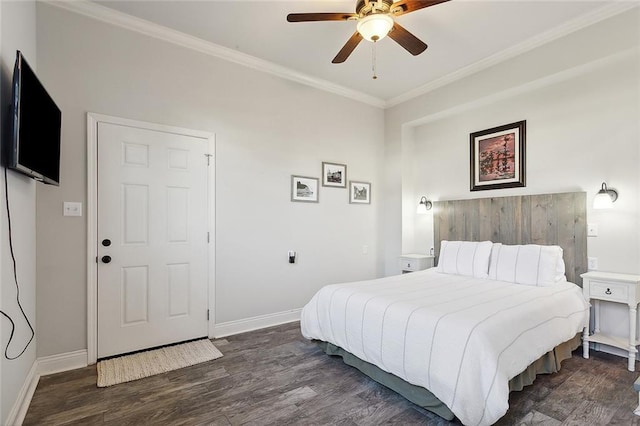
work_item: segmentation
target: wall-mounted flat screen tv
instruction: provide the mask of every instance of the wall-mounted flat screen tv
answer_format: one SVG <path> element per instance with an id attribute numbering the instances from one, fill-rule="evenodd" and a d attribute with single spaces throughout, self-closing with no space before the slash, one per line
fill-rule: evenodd
<path id="1" fill-rule="evenodd" d="M 60 148 L 62 113 L 54 101 L 40 82 L 20 51 L 17 51 L 13 77 L 12 91 L 11 118 L 10 122 L 11 134 L 6 140 L 5 149 L 5 165 L 9 168 L 17 171 L 46 184 L 59 185 L 60 179 Z"/>

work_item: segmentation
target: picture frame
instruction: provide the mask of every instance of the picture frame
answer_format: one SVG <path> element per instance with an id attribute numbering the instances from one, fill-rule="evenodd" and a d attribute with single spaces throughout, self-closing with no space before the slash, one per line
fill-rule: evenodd
<path id="1" fill-rule="evenodd" d="M 474 191 L 521 187 L 526 187 L 526 120 L 516 122 L 476 132 L 470 133 L 470 190 Z"/>
<path id="2" fill-rule="evenodd" d="M 349 203 L 354 204 L 371 204 L 371 183 L 367 182 L 349 181 Z"/>
<path id="3" fill-rule="evenodd" d="M 322 186 L 344 188 L 346 188 L 347 184 L 347 166 L 343 164 L 334 163 L 328 162 L 322 162 Z"/>
<path id="4" fill-rule="evenodd" d="M 291 188 L 290 193 L 291 197 L 291 201 L 298 202 L 309 202 L 318 203 L 319 199 L 318 194 L 319 180 L 318 178 L 294 175 L 291 175 Z"/>

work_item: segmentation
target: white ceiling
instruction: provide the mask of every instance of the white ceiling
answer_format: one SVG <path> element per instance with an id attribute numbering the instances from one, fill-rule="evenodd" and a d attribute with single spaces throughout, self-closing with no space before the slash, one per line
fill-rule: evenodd
<path id="1" fill-rule="evenodd" d="M 354 12 L 356 1 L 315 0 L 281 1 L 186 1 L 115 1 L 96 1 L 104 6 L 269 62 L 316 80 L 328 82 L 368 95 L 388 104 L 407 97 L 424 87 L 498 58 L 505 58 L 608 16 L 616 12 L 613 1 L 540 1 L 510 0 L 504 1 L 456 0 L 423 9 L 396 18 L 399 23 L 430 46 L 423 54 L 414 57 L 388 37 L 377 43 L 377 80 L 372 79 L 372 44 L 363 40 L 344 64 L 331 64 L 333 58 L 355 30 L 355 22 L 327 22 L 287 23 L 286 14 L 294 12 Z"/>

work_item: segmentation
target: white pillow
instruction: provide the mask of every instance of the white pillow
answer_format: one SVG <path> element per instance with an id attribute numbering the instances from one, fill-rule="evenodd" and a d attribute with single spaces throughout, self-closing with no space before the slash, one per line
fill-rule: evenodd
<path id="1" fill-rule="evenodd" d="M 490 241 L 477 242 L 459 241 L 451 241 L 443 240 L 441 243 L 437 271 L 443 273 L 463 275 L 479 278 L 487 278 L 491 251 L 493 243 Z"/>
<path id="2" fill-rule="evenodd" d="M 538 286 L 549 286 L 561 281 L 566 281 L 565 266 L 563 259 L 563 250 L 560 246 L 522 245 L 504 245 L 500 243 L 495 243 L 492 249 L 489 270 L 489 278 L 492 279 L 520 284 Z"/>

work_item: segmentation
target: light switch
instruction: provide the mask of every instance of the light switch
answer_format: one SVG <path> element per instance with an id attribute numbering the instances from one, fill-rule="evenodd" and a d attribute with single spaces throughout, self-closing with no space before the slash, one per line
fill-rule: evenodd
<path id="1" fill-rule="evenodd" d="M 82 203 L 80 202 L 64 202 L 63 205 L 63 216 L 82 216 Z"/>
<path id="2" fill-rule="evenodd" d="M 597 237 L 598 235 L 598 225 L 594 223 L 588 223 L 587 226 L 587 236 L 590 237 Z"/>

